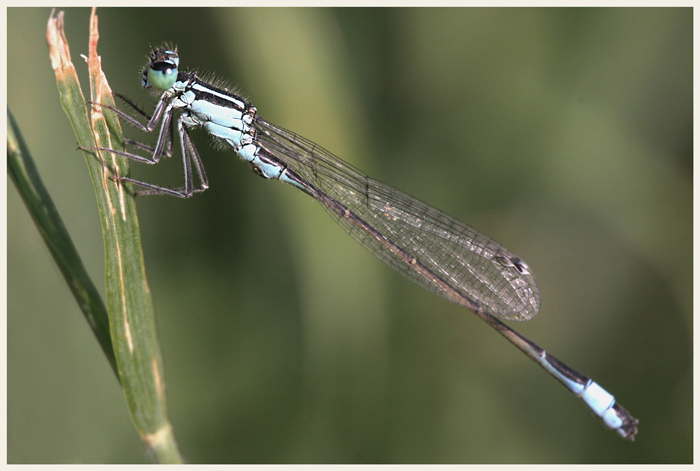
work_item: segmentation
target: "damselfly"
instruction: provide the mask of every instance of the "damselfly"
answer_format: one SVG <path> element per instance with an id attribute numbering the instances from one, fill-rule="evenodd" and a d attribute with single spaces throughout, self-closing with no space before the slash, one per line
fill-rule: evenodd
<path id="1" fill-rule="evenodd" d="M 199 155 L 190 137 L 189 130 L 200 127 L 239 154 L 258 175 L 290 184 L 313 198 L 357 241 L 375 256 L 412 281 L 442 297 L 467 307 L 578 396 L 612 429 L 625 438 L 633 440 L 637 430 L 638 421 L 616 402 L 614 397 L 589 378 L 566 365 L 498 320 L 529 320 L 538 313 L 540 305 L 539 289 L 532 271 L 520 258 L 500 244 L 467 225 L 403 192 L 369 177 L 311 141 L 273 124 L 259 116 L 256 108 L 245 99 L 226 88 L 214 86 L 191 72 L 178 71 L 179 57 L 175 48 L 166 47 L 150 51 L 143 75 L 143 86 L 161 94 L 151 119 L 129 101 L 125 101 L 149 120 L 145 125 L 119 109 L 102 105 L 143 131 L 151 132 L 161 123 L 155 149 L 141 144 L 136 145 L 153 153 L 148 157 L 108 148 L 93 148 L 120 155 L 149 164 L 157 164 L 161 157 L 171 155 L 174 117 L 178 111 L 177 128 L 184 167 L 185 184 L 182 188 L 166 188 L 123 176 L 112 176 L 117 182 L 129 182 L 143 188 L 136 194 L 171 195 L 185 198 L 208 188 L 207 177 Z M 195 186 L 193 166 L 199 181 Z"/>

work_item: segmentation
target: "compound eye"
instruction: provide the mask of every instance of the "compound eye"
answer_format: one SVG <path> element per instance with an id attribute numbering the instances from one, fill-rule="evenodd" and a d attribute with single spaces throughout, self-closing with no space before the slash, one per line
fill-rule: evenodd
<path id="1" fill-rule="evenodd" d="M 174 85 L 177 79 L 178 69 L 171 63 L 160 62 L 154 64 L 147 69 L 144 84 L 146 87 L 151 86 L 159 90 L 168 90 Z"/>

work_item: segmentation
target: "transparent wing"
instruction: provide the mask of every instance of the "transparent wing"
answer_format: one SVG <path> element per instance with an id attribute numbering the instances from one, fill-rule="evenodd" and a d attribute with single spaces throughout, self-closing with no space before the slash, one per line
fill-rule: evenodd
<path id="1" fill-rule="evenodd" d="M 537 314 L 540 306 L 540 293 L 535 277 L 523 261 L 503 246 L 471 227 L 405 193 L 369 177 L 309 140 L 257 117 L 255 124 L 258 144 L 285 165 L 315 191 L 310 193 L 351 236 L 375 256 L 412 281 L 438 295 L 474 310 L 485 312 L 506 320 L 529 320 Z"/>

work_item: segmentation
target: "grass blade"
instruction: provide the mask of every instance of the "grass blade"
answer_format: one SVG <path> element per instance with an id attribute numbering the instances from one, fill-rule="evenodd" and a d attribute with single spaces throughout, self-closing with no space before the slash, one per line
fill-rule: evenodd
<path id="1" fill-rule="evenodd" d="M 110 334 L 107 310 L 99 293 L 89 276 L 54 204 L 40 177 L 37 169 L 12 113 L 8 110 L 7 147 L 8 172 L 25 204 L 50 252 L 78 303 L 118 379 L 119 377 Z"/>
<path id="2" fill-rule="evenodd" d="M 109 175 L 128 172 L 126 159 L 109 153 L 85 152 L 86 160 L 96 193 L 105 246 L 107 302 L 112 340 L 119 374 L 133 421 L 141 436 L 161 462 L 172 463 L 182 462 L 167 416 L 164 376 L 160 348 L 157 337 L 153 305 L 147 282 L 140 239 L 138 219 L 133 198 L 124 186 L 109 179 Z M 80 146 L 91 147 L 123 148 L 123 138 L 118 120 L 112 113 L 103 114 L 102 107 L 92 106 L 89 121 L 86 111 L 86 105 L 70 56 L 68 44 L 63 32 L 63 14 L 59 13 L 57 18 L 50 18 L 47 33 L 51 60 L 56 76 L 61 102 L 73 126 Z M 114 105 L 111 91 L 100 66 L 100 58 L 97 54 L 98 28 L 94 9 L 91 17 L 88 65 L 91 89 L 91 101 Z"/>

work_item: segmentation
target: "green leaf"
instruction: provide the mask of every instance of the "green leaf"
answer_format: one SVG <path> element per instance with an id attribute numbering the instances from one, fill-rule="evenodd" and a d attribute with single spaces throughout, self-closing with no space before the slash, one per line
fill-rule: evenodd
<path id="1" fill-rule="evenodd" d="M 12 114 L 8 108 L 7 148 L 8 172 L 36 225 L 41 235 L 94 333 L 112 368 L 118 377 L 117 368 L 109 328 L 109 321 L 107 311 L 98 291 L 89 276 L 54 204 L 40 177 L 36 167 L 18 126 Z"/>
<path id="2" fill-rule="evenodd" d="M 174 463 L 182 462 L 168 421 L 162 360 L 156 329 L 153 304 L 148 286 L 142 252 L 137 214 L 132 193 L 122 184 L 109 179 L 110 175 L 122 175 L 129 171 L 126 159 L 112 153 L 85 150 L 85 158 L 96 193 L 105 246 L 106 268 L 107 304 L 111 334 L 118 371 L 132 419 L 139 433 L 161 462 Z M 103 113 L 104 109 L 96 105 L 91 106 L 89 120 L 85 101 L 70 56 L 68 44 L 63 32 L 63 12 L 50 19 L 47 32 L 51 60 L 56 76 L 61 103 L 71 122 L 81 147 L 93 149 L 97 147 L 123 150 L 123 138 L 118 120 L 112 112 Z M 111 90 L 101 69 L 97 48 L 98 35 L 97 18 L 94 11 L 91 17 L 88 62 L 92 102 L 114 106 Z"/>

